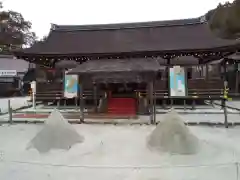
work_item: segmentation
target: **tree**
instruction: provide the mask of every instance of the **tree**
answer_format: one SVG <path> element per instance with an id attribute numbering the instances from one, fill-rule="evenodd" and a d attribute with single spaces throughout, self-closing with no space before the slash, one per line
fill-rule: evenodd
<path id="1" fill-rule="evenodd" d="M 21 13 L 20 13 L 13 11 L 1 11 L 0 9 L 0 52 L 3 53 L 9 53 L 13 50 L 21 49 L 25 46 L 31 46 L 36 40 L 36 35 L 35 33 L 31 31 L 31 28 L 32 24 L 28 21 L 25 20 Z"/>
<path id="2" fill-rule="evenodd" d="M 239 22 L 240 16 L 240 0 L 235 0 L 232 4 L 232 5 L 233 6 L 229 7 L 228 12 L 228 17 L 226 21 L 226 26 L 228 30 L 231 34 L 239 34 L 240 32 L 240 20 Z"/>
<path id="3" fill-rule="evenodd" d="M 236 0 L 232 3 L 227 2 L 224 4 L 219 4 L 217 8 L 213 10 L 210 10 L 206 15 L 206 19 L 209 21 L 210 27 L 213 31 L 219 33 L 217 34 L 223 37 L 233 38 L 240 37 L 239 35 L 240 33 L 240 20 L 239 22 L 240 16 L 240 0 Z"/>

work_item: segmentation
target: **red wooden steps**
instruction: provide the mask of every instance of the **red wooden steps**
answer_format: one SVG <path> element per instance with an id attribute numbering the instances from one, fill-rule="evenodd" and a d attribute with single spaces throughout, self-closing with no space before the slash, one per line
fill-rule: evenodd
<path id="1" fill-rule="evenodd" d="M 108 113 L 114 115 L 136 115 L 136 100 L 133 98 L 110 98 L 108 102 Z"/>

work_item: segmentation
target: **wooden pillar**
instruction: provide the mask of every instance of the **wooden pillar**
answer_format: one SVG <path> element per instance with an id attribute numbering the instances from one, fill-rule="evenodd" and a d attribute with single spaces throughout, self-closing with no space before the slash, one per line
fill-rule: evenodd
<path id="1" fill-rule="evenodd" d="M 194 98 L 192 101 L 192 110 L 195 110 L 196 108 L 196 100 Z"/>
<path id="2" fill-rule="evenodd" d="M 184 106 L 184 112 L 186 109 L 186 100 L 185 99 L 183 100 Z"/>
<path id="3" fill-rule="evenodd" d="M 60 99 L 57 99 L 57 109 L 61 108 L 60 107 Z"/>
<path id="4" fill-rule="evenodd" d="M 170 97 L 171 99 L 170 92 L 170 82 L 169 84 L 170 78 L 169 77 L 171 64 L 170 60 L 172 59 L 168 58 L 167 61 L 167 67 L 166 76 L 167 82 L 166 80 L 167 85 L 166 86 L 168 89 L 168 97 L 166 103 L 167 101 L 165 108 L 165 110 L 168 106 L 168 101 Z M 172 104 L 172 101 L 171 102 Z"/>
<path id="5" fill-rule="evenodd" d="M 154 123 L 153 110 L 153 81 L 152 81 L 150 82 L 149 83 L 149 99 L 150 97 L 149 101 L 150 99 L 149 105 L 150 119 L 150 123 L 153 124 Z"/>
<path id="6" fill-rule="evenodd" d="M 77 97 L 73 100 L 75 100 L 75 109 L 79 108 L 78 107 L 78 98 Z"/>
<path id="7" fill-rule="evenodd" d="M 208 81 L 209 77 L 209 66 L 210 65 L 206 64 L 206 78 Z"/>
<path id="8" fill-rule="evenodd" d="M 84 121 L 84 104 L 83 89 L 83 84 L 82 82 L 79 86 L 80 101 L 80 122 L 83 123 Z"/>
<path id="9" fill-rule="evenodd" d="M 156 121 L 156 81 L 154 81 L 153 88 L 154 95 L 153 99 L 154 97 L 153 108 L 153 122 L 155 125 Z"/>
<path id="10" fill-rule="evenodd" d="M 149 89 L 150 85 L 149 84 L 151 83 L 147 83 L 146 90 L 147 91 L 146 93 L 147 107 L 147 111 L 149 112 L 147 112 L 149 115 L 150 105 L 150 87 Z"/>
<path id="11" fill-rule="evenodd" d="M 222 102 L 224 113 L 224 122 L 225 128 L 228 128 L 228 124 L 227 113 L 226 100 L 227 99 L 223 98 Z"/>
<path id="12" fill-rule="evenodd" d="M 66 108 L 67 103 L 66 100 L 67 102 L 66 98 L 62 99 L 64 100 L 64 107 Z"/>
<path id="13" fill-rule="evenodd" d="M 239 91 L 239 85 L 238 87 L 239 81 L 239 74 L 238 67 L 238 63 L 236 63 L 235 66 L 236 77 L 235 88 L 235 93 L 237 94 Z"/>
<path id="14" fill-rule="evenodd" d="M 93 89 L 94 103 L 94 112 L 97 113 L 98 109 L 98 105 L 97 92 L 97 85 L 95 82 L 93 88 L 95 89 Z"/>
<path id="15" fill-rule="evenodd" d="M 224 60 L 223 69 L 223 77 L 224 81 L 227 81 L 227 69 L 226 62 L 227 64 L 226 60 Z"/>
<path id="16" fill-rule="evenodd" d="M 224 96 L 222 101 L 222 105 L 224 112 L 224 122 L 225 128 L 228 128 L 228 125 L 227 112 L 226 102 L 227 100 L 225 96 L 226 90 L 228 87 L 227 77 L 227 73 L 226 60 L 224 60 Z"/>

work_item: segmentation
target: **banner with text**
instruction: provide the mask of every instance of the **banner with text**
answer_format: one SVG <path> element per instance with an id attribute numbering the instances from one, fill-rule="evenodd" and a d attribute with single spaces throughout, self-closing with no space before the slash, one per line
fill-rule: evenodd
<path id="1" fill-rule="evenodd" d="M 78 75 L 69 75 L 65 74 L 64 83 L 64 97 L 67 98 L 73 98 L 78 96 L 78 86 L 79 88 L 78 81 Z"/>

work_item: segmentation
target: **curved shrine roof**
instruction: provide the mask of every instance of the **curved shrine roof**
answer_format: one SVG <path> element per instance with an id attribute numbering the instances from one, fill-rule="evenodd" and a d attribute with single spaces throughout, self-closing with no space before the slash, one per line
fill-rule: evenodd
<path id="1" fill-rule="evenodd" d="M 160 67 L 159 63 L 156 59 L 146 58 L 138 59 L 132 58 L 134 59 L 114 59 L 96 60 L 88 61 L 83 63 L 75 68 L 72 69 L 68 71 L 68 74 L 76 74 L 87 77 L 87 79 L 91 78 L 93 81 L 98 82 L 124 82 L 138 82 L 148 81 L 148 77 L 152 75 L 154 75 L 159 71 Z M 146 73 L 149 73 L 147 78 Z"/>
<path id="2" fill-rule="evenodd" d="M 221 48 L 234 47 L 240 47 L 239 41 L 235 40 L 231 40 L 221 39 L 215 36 L 210 30 L 207 23 L 199 18 L 189 19 L 167 21 L 150 22 L 140 23 L 112 24 L 104 25 L 85 25 L 81 26 L 57 25 L 53 25 L 53 26 L 46 41 L 39 43 L 28 49 L 24 49 L 23 54 L 42 55 L 71 55 L 108 54 L 121 53 L 144 52 L 164 52 L 162 53 L 177 51 L 187 51 L 210 50 Z"/>

